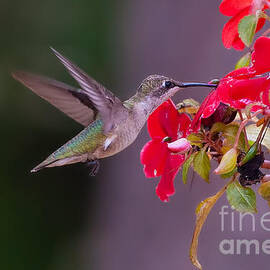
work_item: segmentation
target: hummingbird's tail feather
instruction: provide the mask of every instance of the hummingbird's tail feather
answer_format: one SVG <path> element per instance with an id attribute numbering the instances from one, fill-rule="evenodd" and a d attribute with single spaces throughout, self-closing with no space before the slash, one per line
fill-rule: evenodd
<path id="1" fill-rule="evenodd" d="M 47 160 L 43 161 L 43 162 L 39 164 L 30 171 L 32 173 L 37 172 L 44 168 L 49 166 L 51 164 L 55 162 L 56 161 L 47 162 Z"/>
<path id="2" fill-rule="evenodd" d="M 59 159 L 53 159 L 51 156 L 35 167 L 31 170 L 31 173 L 40 171 L 41 169 L 51 167 L 61 166 L 70 164 L 80 162 L 85 162 L 87 158 L 86 155 L 82 155 L 80 156 L 75 156 Z"/>
<path id="3" fill-rule="evenodd" d="M 86 128 L 54 152 L 49 156 L 41 163 L 31 170 L 31 172 L 36 172 L 46 167 L 50 167 L 61 166 L 74 163 L 81 162 L 86 162 L 91 155 L 99 146 L 103 144 L 106 138 L 102 133 L 103 124 L 101 120 L 96 120 Z"/>

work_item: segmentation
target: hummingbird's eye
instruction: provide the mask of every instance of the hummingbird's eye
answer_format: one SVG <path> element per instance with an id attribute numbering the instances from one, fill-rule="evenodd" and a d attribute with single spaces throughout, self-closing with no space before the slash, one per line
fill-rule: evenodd
<path id="1" fill-rule="evenodd" d="M 167 89 L 172 88 L 175 86 L 173 82 L 169 81 L 164 81 L 163 83 L 163 87 L 165 88 L 169 88 Z"/>

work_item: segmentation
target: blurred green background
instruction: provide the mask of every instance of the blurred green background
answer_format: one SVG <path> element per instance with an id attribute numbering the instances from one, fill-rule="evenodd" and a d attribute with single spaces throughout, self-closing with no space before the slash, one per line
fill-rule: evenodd
<path id="1" fill-rule="evenodd" d="M 54 47 L 73 59 L 79 61 L 80 65 L 97 79 L 111 84 L 114 80 L 114 75 L 111 67 L 115 57 L 113 47 L 115 42 L 113 33 L 115 18 L 115 1 L 104 0 L 98 1 L 89 1 L 85 0 L 75 1 L 64 0 L 60 1 L 1 1 L 0 19 L 1 31 L 0 58 L 0 97 L 1 143 L 0 171 L 1 187 L 0 206 L 2 218 L 0 224 L 1 236 L 0 269 L 81 269 L 76 253 L 78 235 L 84 223 L 86 206 L 92 219 L 95 219 L 95 209 L 90 206 L 94 204 L 97 180 L 89 178 L 86 168 L 82 166 L 70 166 L 65 169 L 48 170 L 38 175 L 30 175 L 30 169 L 67 140 L 82 129 L 79 125 L 36 96 L 11 78 L 10 72 L 15 69 L 24 69 L 72 83 L 74 83 L 49 49 L 49 45 Z"/>

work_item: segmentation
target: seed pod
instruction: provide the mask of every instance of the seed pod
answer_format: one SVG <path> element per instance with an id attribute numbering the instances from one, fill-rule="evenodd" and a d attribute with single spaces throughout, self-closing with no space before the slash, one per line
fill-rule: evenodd
<path id="1" fill-rule="evenodd" d="M 205 128 L 210 128 L 212 127 L 214 123 L 219 122 L 226 124 L 228 124 L 232 122 L 235 118 L 237 113 L 237 110 L 234 109 L 225 104 L 221 103 L 220 103 L 218 107 L 215 111 L 210 117 L 202 119 L 202 123 Z"/>

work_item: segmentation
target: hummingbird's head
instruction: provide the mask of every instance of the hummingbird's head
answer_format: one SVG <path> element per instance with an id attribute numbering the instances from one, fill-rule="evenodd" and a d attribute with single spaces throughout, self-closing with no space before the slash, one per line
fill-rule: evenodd
<path id="1" fill-rule="evenodd" d="M 172 96 L 178 91 L 181 89 L 181 83 L 179 82 L 164 76 L 160 75 L 151 75 L 149 76 L 143 80 L 139 88 L 139 92 L 145 96 L 146 97 L 148 97 L 156 99 L 166 100 Z"/>
<path id="2" fill-rule="evenodd" d="M 182 89 L 189 87 L 199 86 L 210 87 L 214 87 L 218 86 L 213 84 L 199 83 L 185 83 L 160 75 L 150 75 L 142 81 L 138 91 L 140 93 L 145 97 L 149 97 L 152 100 L 158 105 L 162 103 L 170 98 L 177 92 Z"/>

